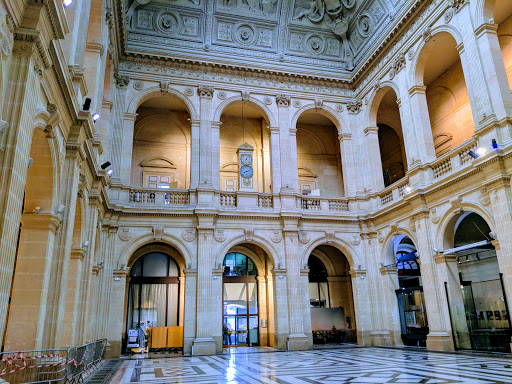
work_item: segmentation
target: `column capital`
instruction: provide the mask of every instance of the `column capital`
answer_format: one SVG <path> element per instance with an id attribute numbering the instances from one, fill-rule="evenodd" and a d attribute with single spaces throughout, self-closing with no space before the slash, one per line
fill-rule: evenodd
<path id="1" fill-rule="evenodd" d="M 494 247 L 496 251 L 499 251 L 500 249 L 500 245 L 499 240 L 495 239 L 496 240 L 492 240 L 491 243 Z"/>
<path id="2" fill-rule="evenodd" d="M 191 268 L 187 268 L 183 269 L 183 272 L 186 277 L 191 276 L 197 276 L 197 269 Z"/>
<path id="3" fill-rule="evenodd" d="M 310 270 L 309 268 L 302 268 L 300 271 L 300 275 L 303 276 L 309 276 Z"/>
<path id="4" fill-rule="evenodd" d="M 378 132 L 379 128 L 375 126 L 376 127 L 368 127 L 364 129 L 364 133 L 366 137 L 367 136 L 371 134 L 378 134 Z"/>
<path id="5" fill-rule="evenodd" d="M 352 135 L 350 134 L 352 133 L 345 132 L 338 134 L 338 139 L 340 143 L 346 140 L 351 140 Z"/>
<path id="6" fill-rule="evenodd" d="M 220 129 L 220 127 L 223 123 L 220 121 L 212 121 L 211 123 L 211 127 L 216 129 Z"/>
<path id="7" fill-rule="evenodd" d="M 485 34 L 488 33 L 496 35 L 498 29 L 498 25 L 493 23 L 484 23 L 482 24 L 476 28 L 474 32 L 477 38 L 479 38 Z"/>
<path id="8" fill-rule="evenodd" d="M 27 213 L 23 213 L 21 216 L 22 225 L 26 228 L 47 228 L 55 234 L 60 226 L 62 220 L 57 216 L 50 214 Z"/>
<path id="9" fill-rule="evenodd" d="M 283 94 L 280 94 L 276 95 L 276 103 L 278 107 L 289 107 L 291 99 L 290 96 Z"/>
<path id="10" fill-rule="evenodd" d="M 223 276 L 224 271 L 225 271 L 224 267 L 220 268 L 213 268 L 212 271 L 212 275 L 217 277 L 218 278 L 219 276 Z"/>
<path id="11" fill-rule="evenodd" d="M 286 276 L 286 272 L 287 272 L 286 268 L 275 268 L 271 270 L 272 275 L 274 278 L 275 281 L 275 278 L 282 279 Z"/>
<path id="12" fill-rule="evenodd" d="M 433 256 L 433 257 L 436 263 L 437 264 L 453 262 L 457 262 L 457 255 L 456 253 L 452 253 L 446 254 L 440 253 Z"/>
<path id="13" fill-rule="evenodd" d="M 411 97 L 417 94 L 425 94 L 426 92 L 427 87 L 423 85 L 423 83 L 418 84 L 420 85 L 415 85 L 411 87 L 408 91 L 408 92 Z"/>
<path id="14" fill-rule="evenodd" d="M 386 275 L 397 275 L 398 271 L 397 267 L 395 266 L 382 266 L 379 270 L 381 274 L 381 275 L 385 276 Z"/>
<path id="15" fill-rule="evenodd" d="M 128 276 L 129 272 L 129 270 L 127 269 L 117 269 L 113 270 L 113 275 L 114 279 L 115 277 L 126 278 Z"/>
<path id="16" fill-rule="evenodd" d="M 71 259 L 82 260 L 84 259 L 87 252 L 86 249 L 80 248 L 73 248 L 71 249 L 71 253 L 70 255 Z"/>
<path id="17" fill-rule="evenodd" d="M 272 135 L 273 134 L 278 134 L 280 130 L 279 127 L 268 127 Z"/>
<path id="18" fill-rule="evenodd" d="M 122 89 L 126 90 L 130 80 L 128 76 L 120 74 L 119 71 L 115 71 L 114 73 L 114 77 L 116 81 L 116 86 L 118 89 Z"/>
<path id="19" fill-rule="evenodd" d="M 349 273 L 352 278 L 353 279 L 358 277 L 362 279 L 364 279 L 367 273 L 367 271 L 362 269 L 358 269 L 360 270 L 350 270 Z"/>
<path id="20" fill-rule="evenodd" d="M 353 102 L 348 102 L 346 105 L 347 109 L 349 112 L 349 114 L 357 114 L 361 111 L 362 103 L 361 101 L 357 101 Z"/>
<path id="21" fill-rule="evenodd" d="M 210 85 L 199 85 L 197 89 L 197 92 L 201 99 L 202 98 L 213 98 L 214 92 L 214 87 Z"/>
<path id="22" fill-rule="evenodd" d="M 136 118 L 138 115 L 137 113 L 133 113 L 125 112 L 124 115 L 124 119 L 125 121 L 129 121 L 133 122 Z"/>

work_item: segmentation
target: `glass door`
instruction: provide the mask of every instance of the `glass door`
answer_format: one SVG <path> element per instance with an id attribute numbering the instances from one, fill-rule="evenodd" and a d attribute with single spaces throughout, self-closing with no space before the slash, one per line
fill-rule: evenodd
<path id="1" fill-rule="evenodd" d="M 253 346 L 258 345 L 259 340 L 258 333 L 258 313 L 257 290 L 257 284 L 254 278 L 246 277 L 225 277 L 223 285 L 223 344 L 226 346 Z M 227 280 L 236 280 L 233 282 L 225 281 Z M 253 280 L 251 281 L 244 281 L 242 280 Z"/>
<path id="2" fill-rule="evenodd" d="M 405 345 L 414 346 L 426 346 L 426 337 L 429 331 L 428 326 L 424 301 L 423 292 L 421 287 L 415 287 L 413 288 L 403 288 L 396 291 L 399 307 L 402 332 L 402 339 Z"/>

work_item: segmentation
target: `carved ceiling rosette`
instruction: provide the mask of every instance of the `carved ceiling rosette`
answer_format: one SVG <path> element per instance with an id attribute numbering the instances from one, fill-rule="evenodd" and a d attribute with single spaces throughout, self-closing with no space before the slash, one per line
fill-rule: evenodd
<path id="1" fill-rule="evenodd" d="M 240 24 L 234 29 L 233 34 L 233 39 L 237 42 L 243 45 L 250 45 L 254 43 L 257 35 L 255 28 L 249 24 Z"/>
<path id="2" fill-rule="evenodd" d="M 171 35 L 177 34 L 180 29 L 182 24 L 181 19 L 179 15 L 167 10 L 160 13 L 156 16 L 156 26 L 158 30 L 162 32 Z"/>

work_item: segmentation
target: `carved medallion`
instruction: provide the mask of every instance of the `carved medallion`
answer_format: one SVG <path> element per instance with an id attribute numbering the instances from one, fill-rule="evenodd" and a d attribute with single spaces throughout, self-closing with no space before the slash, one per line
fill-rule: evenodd
<path id="1" fill-rule="evenodd" d="M 190 97 L 194 95 L 194 89 L 190 87 L 187 87 L 184 92 L 186 96 L 189 96 Z"/>
<path id="2" fill-rule="evenodd" d="M 242 24 L 237 26 L 234 30 L 233 35 L 233 40 L 239 43 L 244 45 L 248 45 L 253 44 L 256 37 L 256 33 L 255 28 L 248 24 Z"/>
<path id="3" fill-rule="evenodd" d="M 299 241 L 303 244 L 305 244 L 309 243 L 310 240 L 309 235 L 308 233 L 304 231 L 300 231 L 298 234 Z"/>
<path id="4" fill-rule="evenodd" d="M 156 25 L 159 30 L 164 33 L 169 34 L 176 34 L 180 29 L 181 25 L 181 21 L 178 15 L 174 14 L 174 12 L 166 11 L 159 14 L 156 18 Z"/>
<path id="5" fill-rule="evenodd" d="M 350 245 L 351 243 L 354 247 L 355 246 L 359 245 L 361 241 L 360 236 L 356 235 L 352 235 L 352 237 L 350 241 Z"/>
<path id="6" fill-rule="evenodd" d="M 454 13 L 454 12 L 453 8 L 448 8 L 444 15 L 444 19 L 445 23 L 449 23 L 453 17 Z"/>
<path id="7" fill-rule="evenodd" d="M 265 98 L 264 96 L 263 102 L 267 105 L 271 105 L 272 103 L 272 99 L 270 97 L 266 96 Z"/>
<path id="8" fill-rule="evenodd" d="M 223 229 L 215 229 L 214 233 L 214 237 L 216 241 L 220 242 L 224 242 L 226 239 L 226 237 Z"/>
<path id="9" fill-rule="evenodd" d="M 136 81 L 135 83 L 134 81 L 133 87 L 134 89 L 139 91 L 143 89 L 144 87 L 144 83 L 141 81 Z"/>
<path id="10" fill-rule="evenodd" d="M 313 55 L 317 55 L 322 54 L 324 50 L 326 45 L 324 40 L 322 36 L 314 34 L 309 36 L 306 40 L 305 48 L 307 52 Z"/>
<path id="11" fill-rule="evenodd" d="M 245 235 L 245 239 L 248 241 L 252 241 L 253 240 L 254 232 L 254 228 L 248 227 L 250 228 L 245 228 L 244 231 Z"/>
<path id="12" fill-rule="evenodd" d="M 222 91 L 220 91 L 217 93 L 217 97 L 221 100 L 225 100 L 227 97 L 227 96 L 226 92 Z"/>
<path id="13" fill-rule="evenodd" d="M 430 218 L 432 222 L 432 223 L 437 224 L 440 220 L 440 218 L 438 214 L 437 213 L 436 208 L 434 208 L 430 210 Z"/>
<path id="14" fill-rule="evenodd" d="M 488 192 L 487 188 L 482 188 L 480 191 L 479 202 L 483 205 L 488 205 L 490 202 L 490 196 Z"/>
<path id="15" fill-rule="evenodd" d="M 132 235 L 129 228 L 121 228 L 118 232 L 118 236 L 120 240 L 126 242 L 131 240 L 132 239 Z"/>
<path id="16" fill-rule="evenodd" d="M 301 106 L 301 102 L 298 100 L 294 100 L 292 103 L 292 105 L 296 108 L 300 108 Z"/>
<path id="17" fill-rule="evenodd" d="M 335 238 L 335 232 L 330 231 L 326 231 L 325 234 L 327 243 L 331 243 L 334 242 Z"/>
<path id="18" fill-rule="evenodd" d="M 379 231 L 377 235 L 377 238 L 379 242 L 380 243 L 382 244 L 383 243 L 385 239 L 381 231 Z"/>
<path id="19" fill-rule="evenodd" d="M 344 112 L 343 111 L 343 105 L 341 104 L 337 104 L 335 108 L 336 111 L 340 113 Z"/>
<path id="20" fill-rule="evenodd" d="M 193 227 L 192 229 L 187 229 L 182 233 L 182 237 L 185 241 L 190 242 L 194 241 L 196 237 L 196 231 Z"/>
<path id="21" fill-rule="evenodd" d="M 278 243 L 282 241 L 283 238 L 282 233 L 281 231 L 277 230 L 275 232 L 274 230 L 271 236 L 271 240 L 275 243 Z"/>
<path id="22" fill-rule="evenodd" d="M 372 31 L 373 27 L 373 23 L 371 18 L 367 15 L 363 14 L 359 19 L 357 24 L 359 33 L 364 37 L 368 37 Z"/>

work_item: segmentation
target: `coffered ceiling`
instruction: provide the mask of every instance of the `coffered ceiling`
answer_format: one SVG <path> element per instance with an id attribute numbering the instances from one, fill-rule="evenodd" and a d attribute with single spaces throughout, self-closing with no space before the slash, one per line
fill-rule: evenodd
<path id="1" fill-rule="evenodd" d="M 118 26 L 124 55 L 164 60 L 176 60 L 291 74 L 349 81 L 354 72 L 389 35 L 394 29 L 417 5 L 418 0 L 117 0 Z"/>

